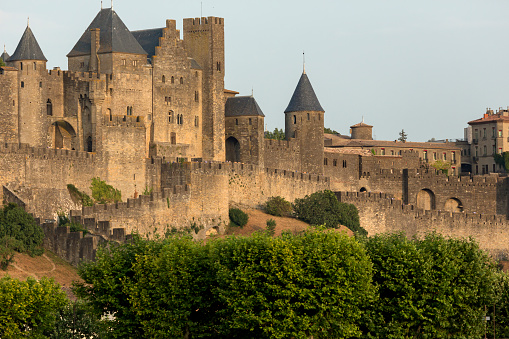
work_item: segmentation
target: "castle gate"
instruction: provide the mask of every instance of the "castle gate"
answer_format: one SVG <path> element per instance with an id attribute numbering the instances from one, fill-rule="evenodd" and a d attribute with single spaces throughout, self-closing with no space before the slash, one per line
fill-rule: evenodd
<path id="1" fill-rule="evenodd" d="M 417 195 L 417 199 L 416 203 L 417 207 L 426 210 L 434 210 L 435 208 L 435 195 L 431 190 L 427 189 L 422 189 Z"/>
<path id="2" fill-rule="evenodd" d="M 66 121 L 60 120 L 53 123 L 50 127 L 50 134 L 51 146 L 52 148 L 69 149 L 78 149 L 76 134 L 74 129 L 71 124 Z"/>
<path id="3" fill-rule="evenodd" d="M 240 162 L 240 144 L 237 139 L 233 137 L 229 137 L 226 141 L 226 148 L 226 161 L 235 162 Z"/>

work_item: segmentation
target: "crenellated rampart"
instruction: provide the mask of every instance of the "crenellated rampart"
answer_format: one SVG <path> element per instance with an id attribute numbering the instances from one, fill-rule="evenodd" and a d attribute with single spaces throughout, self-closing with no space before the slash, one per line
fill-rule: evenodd
<path id="1" fill-rule="evenodd" d="M 420 237 L 431 232 L 436 232 L 446 236 L 461 238 L 473 237 L 479 243 L 481 247 L 496 256 L 501 256 L 509 253 L 509 222 L 505 216 L 493 214 L 467 213 L 457 213 L 440 210 L 423 210 L 412 205 L 406 204 L 388 194 L 380 193 L 336 192 L 339 201 L 355 205 L 359 211 L 361 226 L 365 228 L 370 235 L 386 232 L 405 232 L 409 237 L 414 236 Z"/>

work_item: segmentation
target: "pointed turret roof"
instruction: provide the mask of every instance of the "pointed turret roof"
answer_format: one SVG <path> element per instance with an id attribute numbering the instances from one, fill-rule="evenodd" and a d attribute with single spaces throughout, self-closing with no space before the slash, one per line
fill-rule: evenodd
<path id="1" fill-rule="evenodd" d="M 307 111 L 319 111 L 324 112 L 324 111 L 318 100 L 310 82 L 306 73 L 304 71 L 294 92 L 289 104 L 284 113 L 292 112 Z"/>
<path id="2" fill-rule="evenodd" d="M 26 60 L 40 60 L 47 61 L 32 31 L 28 25 L 13 55 L 9 59 L 9 61 Z"/>
<path id="3" fill-rule="evenodd" d="M 97 15 L 71 51 L 67 56 L 70 57 L 84 55 L 89 55 L 91 51 L 91 35 L 90 30 L 96 28 L 100 28 L 100 47 L 98 53 L 110 53 L 114 52 L 138 54 L 147 54 L 147 53 L 118 16 L 116 12 L 110 8 L 102 9 Z"/>
<path id="4" fill-rule="evenodd" d="M 264 117 L 264 115 L 253 96 L 240 96 L 238 97 L 231 97 L 227 99 L 225 106 L 225 116 L 259 116 Z"/>
<path id="5" fill-rule="evenodd" d="M 4 62 L 8 62 L 7 61 L 10 57 L 8 53 L 6 52 L 5 45 L 4 46 L 4 51 L 0 56 L 0 57 Z"/>

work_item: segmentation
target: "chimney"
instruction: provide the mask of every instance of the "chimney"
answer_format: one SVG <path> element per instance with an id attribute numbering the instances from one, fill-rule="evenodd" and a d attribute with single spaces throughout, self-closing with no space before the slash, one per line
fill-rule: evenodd
<path id="1" fill-rule="evenodd" d="M 95 28 L 90 30 L 91 34 L 91 51 L 89 65 L 89 71 L 92 72 L 100 73 L 100 64 L 99 59 L 97 53 L 100 47 L 100 30 L 99 28 Z"/>

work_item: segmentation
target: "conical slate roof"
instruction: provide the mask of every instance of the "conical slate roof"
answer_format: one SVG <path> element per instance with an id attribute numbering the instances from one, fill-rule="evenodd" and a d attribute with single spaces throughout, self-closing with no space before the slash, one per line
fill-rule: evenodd
<path id="1" fill-rule="evenodd" d="M 100 47 L 98 53 L 109 53 L 114 52 L 138 54 L 148 54 L 146 52 L 128 29 L 116 13 L 110 8 L 102 9 L 97 15 L 71 51 L 67 56 L 70 57 L 84 55 L 89 55 L 91 51 L 91 35 L 90 30 L 96 28 L 100 28 Z"/>
<path id="2" fill-rule="evenodd" d="M 285 113 L 291 112 L 308 111 L 319 111 L 324 112 L 318 100 L 306 73 L 303 73 L 300 79 L 292 97 L 288 106 L 285 111 Z"/>
<path id="3" fill-rule="evenodd" d="M 260 116 L 265 117 L 253 96 L 241 96 L 239 97 L 231 97 L 227 99 L 225 106 L 225 116 Z"/>
<path id="4" fill-rule="evenodd" d="M 0 56 L 0 57 L 4 62 L 8 62 L 7 61 L 10 57 L 8 53 L 6 52 L 5 47 L 4 45 L 4 51 Z"/>
<path id="5" fill-rule="evenodd" d="M 9 61 L 26 60 L 40 60 L 47 61 L 32 31 L 28 25 L 13 55 L 9 59 Z"/>

